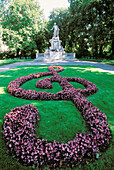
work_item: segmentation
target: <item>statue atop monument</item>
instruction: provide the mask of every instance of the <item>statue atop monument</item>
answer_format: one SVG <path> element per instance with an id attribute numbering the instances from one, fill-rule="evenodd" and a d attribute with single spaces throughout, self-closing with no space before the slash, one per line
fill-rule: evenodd
<path id="1" fill-rule="evenodd" d="M 48 47 L 50 48 L 46 50 L 46 53 L 50 53 L 50 55 L 54 55 L 56 52 L 60 54 L 61 52 L 61 56 L 64 52 L 65 54 L 64 49 L 61 44 L 62 42 L 63 41 L 59 40 L 59 30 L 60 30 L 56 23 L 55 22 L 51 30 L 55 30 L 53 31 L 53 35 L 52 39 L 49 40 L 50 44 L 51 42 L 51 47 Z"/>
<path id="2" fill-rule="evenodd" d="M 52 29 L 54 29 L 53 35 L 54 39 L 55 37 L 59 37 L 59 28 L 56 24 L 55 22 Z"/>

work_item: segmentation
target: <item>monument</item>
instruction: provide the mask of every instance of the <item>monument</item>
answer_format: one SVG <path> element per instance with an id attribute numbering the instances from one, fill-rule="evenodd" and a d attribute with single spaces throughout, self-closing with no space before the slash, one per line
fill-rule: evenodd
<path id="1" fill-rule="evenodd" d="M 51 47 L 48 48 L 50 49 L 46 49 L 45 53 L 41 54 L 43 53 L 38 53 L 36 54 L 36 58 L 42 57 L 49 58 L 57 59 L 61 59 L 65 58 L 65 59 L 69 58 L 74 59 L 75 57 L 75 53 L 65 53 L 63 46 L 61 45 L 62 41 L 62 40 L 59 39 L 59 30 L 60 30 L 56 23 L 55 22 L 51 30 L 55 30 L 53 31 L 53 35 L 52 39 L 49 40 L 50 44 L 51 42 Z"/>
<path id="2" fill-rule="evenodd" d="M 50 30 L 53 30 L 54 28 L 53 36 L 51 40 L 49 41 L 51 44 L 50 50 L 52 51 L 56 51 L 56 52 L 60 51 L 63 52 L 64 50 L 62 46 L 61 47 L 61 42 L 63 41 L 59 40 L 59 29 L 57 25 L 56 24 L 55 22 L 54 25 L 52 29 Z"/>
<path id="3" fill-rule="evenodd" d="M 51 56 L 58 58 L 59 57 L 60 58 L 61 56 L 61 59 L 64 54 L 65 56 L 65 52 L 64 49 L 61 44 L 62 42 L 59 38 L 59 30 L 60 30 L 58 26 L 56 24 L 55 22 L 51 30 L 54 30 L 52 39 L 49 40 L 50 44 L 51 42 L 51 47 L 50 48 L 46 50 L 45 54 L 48 54 L 46 53 L 50 54 L 50 57 L 53 57 Z"/>

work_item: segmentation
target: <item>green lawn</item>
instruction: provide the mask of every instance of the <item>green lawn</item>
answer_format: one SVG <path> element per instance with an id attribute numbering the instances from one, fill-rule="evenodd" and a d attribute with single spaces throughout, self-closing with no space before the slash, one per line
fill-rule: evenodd
<path id="1" fill-rule="evenodd" d="M 62 142 L 66 142 L 73 139 L 77 132 L 86 131 L 85 122 L 74 105 L 71 101 L 40 101 L 20 99 L 10 95 L 7 92 L 7 87 L 9 82 L 19 77 L 28 75 L 34 73 L 47 71 L 48 66 L 21 66 L 10 70 L 0 73 L 0 132 L 2 129 L 2 124 L 5 114 L 9 112 L 13 108 L 21 106 L 25 104 L 32 104 L 38 108 L 40 117 L 41 120 L 37 129 L 36 134 L 40 137 L 46 139 L 50 141 L 56 140 Z M 102 70 L 95 67 L 89 66 L 62 66 L 66 69 L 64 71 L 59 73 L 63 77 L 79 77 L 84 78 L 96 84 L 98 91 L 97 93 L 93 95 L 88 97 L 88 100 L 92 101 L 93 105 L 96 106 L 107 115 L 107 119 L 113 134 L 114 134 L 114 115 L 113 117 L 114 110 L 113 103 L 114 89 L 113 85 L 114 77 L 111 73 L 102 72 Z M 92 163 L 88 163 L 82 167 L 78 167 L 75 169 L 102 170 L 111 170 L 113 162 L 113 156 L 114 154 L 112 144 L 109 147 L 106 152 L 102 153 L 102 156 L 97 160 Z M 33 168 L 27 167 L 20 164 L 16 159 L 10 156 L 6 154 L 7 147 L 6 149 L 5 143 L 2 137 L 2 133 L 0 133 L 0 169 L 17 170 L 15 169 L 24 170 L 24 169 L 29 170 Z M 26 89 L 38 90 L 42 91 L 34 87 L 38 79 L 33 80 L 29 81 L 21 86 Z M 55 93 L 61 90 L 61 86 L 57 83 L 53 83 L 53 89 L 42 90 Z M 77 83 L 72 83 L 75 88 L 84 88 L 83 86 Z"/>
<path id="2" fill-rule="evenodd" d="M 7 59 L 3 60 L 0 60 L 0 66 L 14 63 L 19 62 L 28 61 L 32 61 L 34 59 Z"/>
<path id="3" fill-rule="evenodd" d="M 84 61 L 88 61 L 99 62 L 107 64 L 112 65 L 114 66 L 114 60 L 101 59 L 80 59 L 78 60 Z"/>

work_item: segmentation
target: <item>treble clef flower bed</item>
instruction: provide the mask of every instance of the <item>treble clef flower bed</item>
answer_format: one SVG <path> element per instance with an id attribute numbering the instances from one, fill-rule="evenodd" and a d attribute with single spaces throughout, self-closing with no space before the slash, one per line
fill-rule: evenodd
<path id="1" fill-rule="evenodd" d="M 89 132 L 77 133 L 75 139 L 66 143 L 60 143 L 56 141 L 52 142 L 46 141 L 48 140 L 40 139 L 36 136 L 35 131 L 36 126 L 39 122 L 39 113 L 37 108 L 32 105 L 25 105 L 21 107 L 17 107 L 12 110 L 4 117 L 3 128 L 3 134 L 8 147 L 10 152 L 16 156 L 21 162 L 27 165 L 35 165 L 41 167 L 45 165 L 51 168 L 61 167 L 63 165 L 70 167 L 80 165 L 85 160 L 89 159 L 98 158 L 99 152 L 105 150 L 109 145 L 111 137 L 111 133 L 109 128 L 109 124 L 107 122 L 107 118 L 105 114 L 101 112 L 98 108 L 93 106 L 91 102 L 88 101 L 86 97 L 97 92 L 96 85 L 84 79 L 75 77 L 62 77 L 57 73 L 64 70 L 64 68 L 59 66 L 50 66 L 48 68 L 49 72 L 30 74 L 30 75 L 18 78 L 11 82 L 8 87 L 8 93 L 16 97 L 33 100 L 71 100 L 79 111 L 83 117 L 86 122 Z M 44 89 L 48 88 L 51 89 L 53 82 L 57 82 L 61 85 L 63 90 L 55 94 L 51 93 L 43 92 L 39 92 L 30 90 L 26 90 L 20 87 L 21 85 L 30 80 L 49 75 L 54 75 L 50 78 L 46 78 L 38 81 L 37 80 L 36 87 Z M 71 81 L 80 83 L 87 89 L 81 90 L 83 89 L 76 89 L 68 82 L 72 82 Z M 55 67 L 58 70 L 54 70 Z"/>

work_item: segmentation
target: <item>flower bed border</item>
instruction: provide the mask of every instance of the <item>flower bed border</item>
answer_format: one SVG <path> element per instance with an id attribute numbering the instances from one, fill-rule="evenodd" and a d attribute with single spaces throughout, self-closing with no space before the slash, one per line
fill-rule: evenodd
<path id="1" fill-rule="evenodd" d="M 23 107 L 17 107 L 12 110 L 4 117 L 3 128 L 3 134 L 8 146 L 10 151 L 14 154 L 24 163 L 28 165 L 32 165 L 34 164 L 38 166 L 48 165 L 50 168 L 61 167 L 62 164 L 65 164 L 70 167 L 78 165 L 86 158 L 88 159 L 98 157 L 98 152 L 106 149 L 110 143 L 111 133 L 109 127 L 109 125 L 106 120 L 107 118 L 105 114 L 101 112 L 98 108 L 93 106 L 91 102 L 89 102 L 85 96 L 96 93 L 97 89 L 94 84 L 84 79 L 74 77 L 76 78 L 65 77 L 63 78 L 57 73 L 64 70 L 64 68 L 59 66 L 51 66 L 47 68 L 50 72 L 41 73 L 33 74 L 19 78 L 11 82 L 8 87 L 8 92 L 16 97 L 35 100 L 71 100 L 75 105 L 80 112 L 89 128 L 90 132 L 88 134 L 84 133 L 77 133 L 75 139 L 64 144 L 59 144 L 61 143 L 55 141 L 52 143 L 48 143 L 48 141 L 43 139 L 39 139 L 35 134 L 35 129 L 37 122 L 39 119 L 38 112 L 37 108 L 31 105 L 21 106 Z M 62 91 L 55 94 L 52 93 L 40 92 L 30 90 L 26 90 L 19 87 L 25 82 L 34 78 L 37 78 L 48 75 L 54 75 L 50 78 L 47 78 L 41 81 L 37 82 L 36 86 L 42 88 L 49 88 L 52 82 L 59 82 L 63 89 Z M 74 89 L 72 85 L 69 82 L 72 81 L 77 82 L 82 84 L 87 88 L 83 90 L 81 89 Z M 60 70 L 54 70 L 54 68 L 58 68 Z"/>

